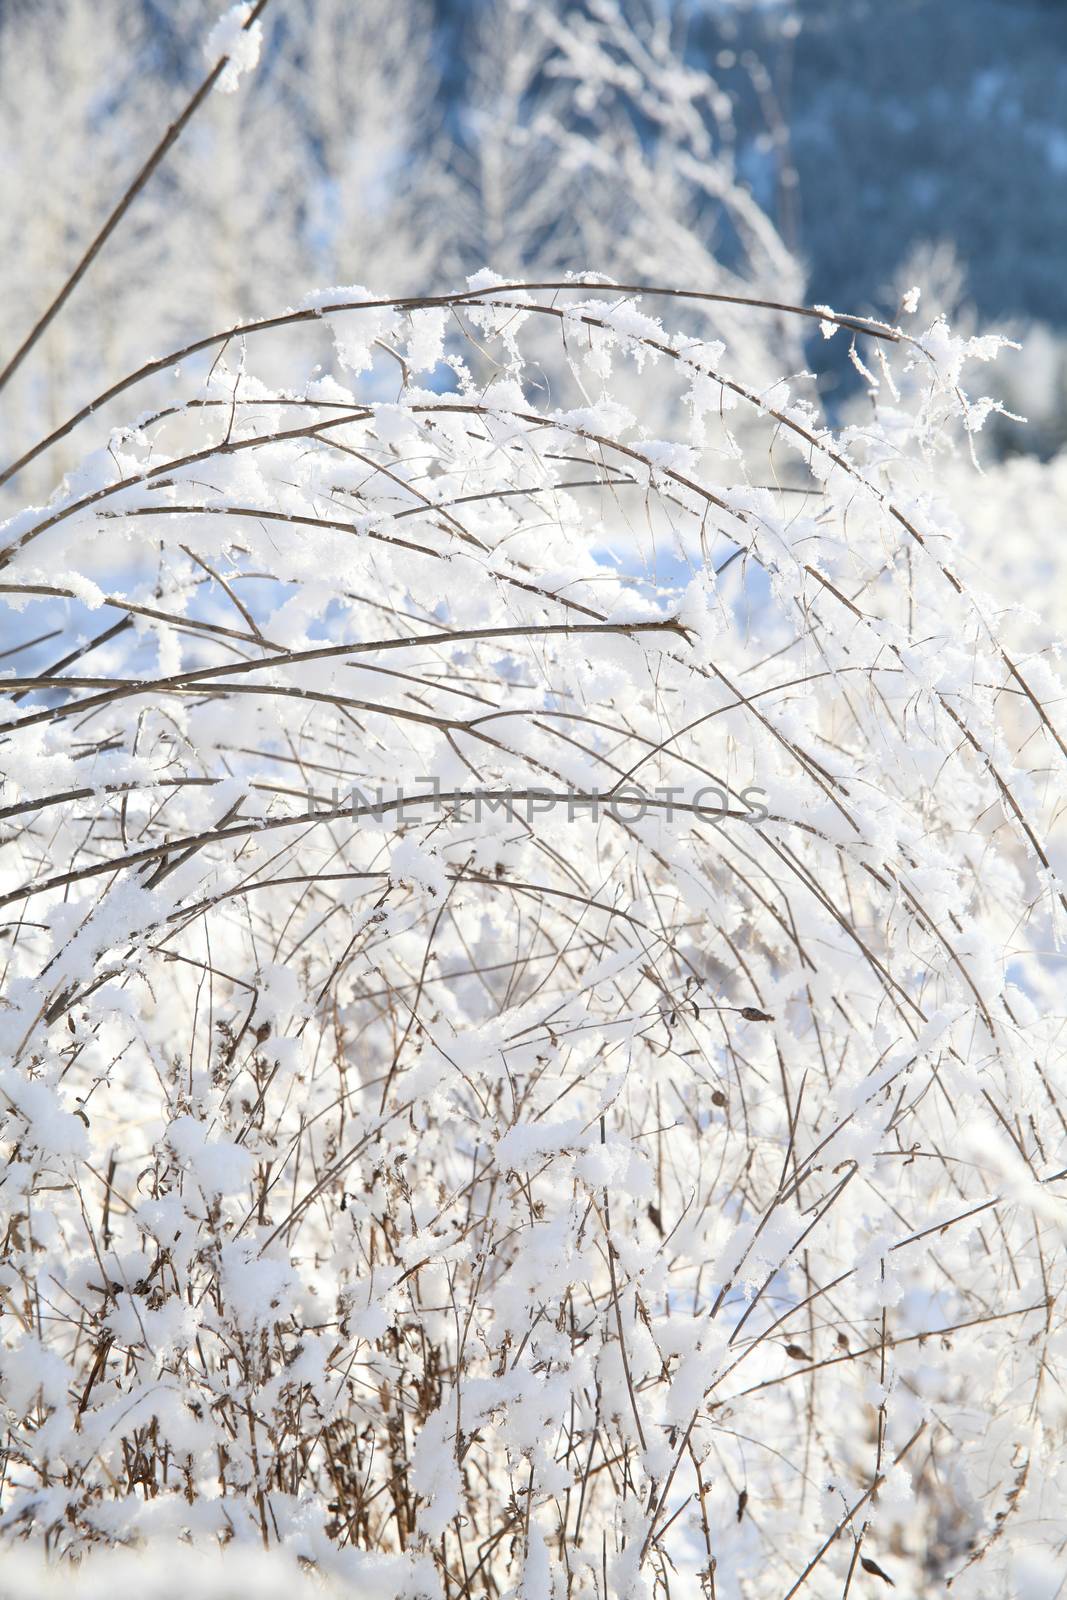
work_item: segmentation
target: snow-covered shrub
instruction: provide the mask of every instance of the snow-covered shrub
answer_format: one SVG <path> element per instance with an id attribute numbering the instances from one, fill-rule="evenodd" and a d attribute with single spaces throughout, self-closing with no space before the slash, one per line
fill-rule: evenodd
<path id="1" fill-rule="evenodd" d="M 13 645 L 3 666 L 4 1267 L 5 1534 L 63 1553 L 144 1536 L 263 1543 L 355 1580 L 368 1552 L 409 1562 L 396 1593 L 636 1594 L 683 1584 L 689 1592 L 839 1594 L 849 1572 L 887 1572 L 905 1592 L 989 1593 L 990 1573 L 1047 1532 L 1064 1488 L 1057 1304 L 1063 1289 L 1063 1067 L 1052 955 L 1065 905 L 1052 835 L 1064 801 L 1058 682 L 1046 660 L 1006 652 L 997 600 L 958 579 L 953 520 L 936 505 L 940 451 L 982 411 L 962 397 L 961 366 L 987 346 L 823 320 L 911 395 L 836 437 L 785 385 L 757 395 L 723 352 L 661 325 L 662 300 L 596 286 L 534 292 L 485 276 L 448 302 L 394 303 L 340 290 L 285 318 L 293 382 L 281 392 L 256 381 L 253 329 L 212 340 L 208 381 L 173 379 L 172 406 L 109 438 L 52 497 L 7 524 L 0 561 Z M 612 392 L 627 367 L 674 391 L 674 435 L 654 439 Z M 523 342 L 550 324 L 571 386 L 546 395 Z M 336 374 L 300 373 L 301 331 L 323 320 L 337 344 Z M 68 620 L 41 671 L 19 663 L 61 596 Z"/>
<path id="2" fill-rule="evenodd" d="M 2 473 L 10 491 L 78 446 L 81 464 L 0 527 L 0 1120 L 0 1248 L 3 1594 L 48 1592 L 38 1560 L 83 1556 L 83 1594 L 296 1589 L 297 1564 L 356 1593 L 392 1597 L 835 1596 L 893 1583 L 905 1595 L 1051 1593 L 1065 1476 L 1062 1323 L 1067 1130 L 1058 953 L 1063 924 L 1064 696 L 1042 633 L 1011 612 L 1010 572 L 983 576 L 952 451 L 990 412 L 967 396 L 967 362 L 994 356 L 996 341 L 901 329 L 742 296 L 746 327 L 804 325 L 851 344 L 871 399 L 860 419 L 831 432 L 804 376 L 765 379 L 766 332 L 737 349 L 693 332 L 694 293 L 615 286 L 596 273 L 525 286 L 482 271 L 461 292 L 397 301 L 353 285 L 197 339 L 114 380 Z M 148 1545 L 144 1568 L 92 1550 Z"/>

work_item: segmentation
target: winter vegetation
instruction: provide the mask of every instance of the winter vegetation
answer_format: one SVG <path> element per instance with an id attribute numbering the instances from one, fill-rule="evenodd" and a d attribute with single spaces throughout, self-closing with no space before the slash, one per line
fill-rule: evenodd
<path id="1" fill-rule="evenodd" d="M 0 22 L 4 211 L 0 494 L 0 1598 L 366 1595 L 381 1600 L 835 1600 L 882 1594 L 1053 1600 L 1067 1580 L 1061 1511 L 1067 1496 L 1067 1086 L 1063 994 L 1067 716 L 1061 670 L 1063 461 L 985 456 L 1009 426 L 990 374 L 1014 355 L 907 284 L 886 320 L 811 303 L 800 259 L 742 179 L 729 94 L 680 49 L 669 8 L 603 0 L 489 6 L 460 129 L 435 123 L 429 17 L 417 0 L 284 0 L 136 15 L 123 0 L 51 0 Z M 841 351 L 856 385 L 831 411 L 813 373 L 812 344 Z"/>

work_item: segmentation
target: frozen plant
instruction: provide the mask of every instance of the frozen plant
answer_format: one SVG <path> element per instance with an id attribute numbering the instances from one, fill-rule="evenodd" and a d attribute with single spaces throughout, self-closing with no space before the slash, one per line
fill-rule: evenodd
<path id="1" fill-rule="evenodd" d="M 872 381 L 870 413 L 837 432 L 787 380 L 753 383 L 728 346 L 676 329 L 686 287 L 617 288 L 595 272 L 532 287 L 484 271 L 455 293 L 396 300 L 357 286 L 309 294 L 298 308 L 218 330 L 133 369 L 26 451 L 6 481 L 82 440 L 81 465 L 0 529 L 5 635 L 0 684 L 0 1032 L 3 1541 L 62 1560 L 108 1545 L 256 1550 L 384 1597 L 826 1596 L 879 1592 L 980 1597 L 1054 1577 L 1065 1482 L 1062 1326 L 1067 1129 L 1058 946 L 1063 925 L 1064 693 L 1051 661 L 1001 626 L 1005 601 L 959 561 L 960 518 L 939 500 L 945 457 L 989 412 L 963 385 L 996 342 L 867 322 L 821 307 L 747 305 L 747 317 L 788 317 L 850 342 Z M 633 402 L 655 373 L 656 427 Z M 105 397 L 130 419 L 112 432 L 97 419 Z"/>

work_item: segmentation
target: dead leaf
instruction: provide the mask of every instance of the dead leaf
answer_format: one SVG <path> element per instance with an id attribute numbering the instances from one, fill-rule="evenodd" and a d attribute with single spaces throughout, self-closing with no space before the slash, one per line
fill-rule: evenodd
<path id="1" fill-rule="evenodd" d="M 861 1555 L 860 1564 L 865 1571 L 879 1578 L 891 1587 L 895 1587 L 894 1580 L 872 1559 Z"/>

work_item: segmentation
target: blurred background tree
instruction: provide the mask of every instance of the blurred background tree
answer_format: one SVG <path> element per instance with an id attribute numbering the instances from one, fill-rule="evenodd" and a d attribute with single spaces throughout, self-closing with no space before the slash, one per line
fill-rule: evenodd
<path id="1" fill-rule="evenodd" d="M 450 288 L 483 265 L 529 277 L 576 269 L 812 301 L 894 317 L 902 287 L 921 286 L 925 311 L 1008 331 L 1026 346 L 997 375 L 1005 401 L 1032 424 L 991 428 L 988 452 L 1054 454 L 1067 438 L 1067 277 L 1062 270 L 1067 194 L 1067 11 L 1038 0 L 464 0 L 287 0 L 268 11 L 265 61 L 251 86 L 205 105 L 47 339 L 42 359 L 6 391 L 0 420 L 5 455 L 50 427 L 105 374 L 113 375 L 209 326 L 219 327 L 295 302 L 310 283 L 388 285 L 393 291 Z M 136 152 L 200 70 L 200 43 L 217 14 L 216 0 L 0 0 L 0 289 L 6 346 L 47 300 L 134 167 Z M 817 369 L 826 403 L 847 407 L 858 385 L 841 347 L 764 325 L 759 345 Z M 722 314 L 710 320 L 752 372 L 762 366 L 748 323 Z"/>

